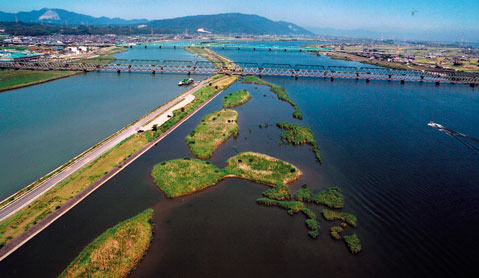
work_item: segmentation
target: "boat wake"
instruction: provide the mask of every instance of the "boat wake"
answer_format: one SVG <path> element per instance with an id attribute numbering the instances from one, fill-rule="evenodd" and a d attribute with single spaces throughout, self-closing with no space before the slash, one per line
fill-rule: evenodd
<path id="1" fill-rule="evenodd" d="M 427 124 L 430 126 L 436 128 L 440 131 L 445 133 L 455 139 L 468 148 L 479 152 L 479 139 L 461 133 L 445 127 L 439 124 L 438 124 L 431 121 Z"/>

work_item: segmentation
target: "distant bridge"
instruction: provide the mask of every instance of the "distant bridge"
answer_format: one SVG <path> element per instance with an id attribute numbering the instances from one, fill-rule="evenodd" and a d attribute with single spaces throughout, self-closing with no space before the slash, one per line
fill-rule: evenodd
<path id="1" fill-rule="evenodd" d="M 355 67 L 312 65 L 299 65 L 264 63 L 264 64 L 236 62 L 231 65 L 206 61 L 164 60 L 144 60 L 138 59 L 128 60 L 120 59 L 116 60 L 100 59 L 92 59 L 80 61 L 64 59 L 39 59 L 26 61 L 0 61 L 0 68 L 7 69 L 56 70 L 108 71 L 125 72 L 151 72 L 152 74 L 163 73 L 204 74 L 226 73 L 231 74 L 249 74 L 261 76 L 283 76 L 297 78 L 303 77 L 316 78 L 327 78 L 333 80 L 337 78 L 344 79 L 372 80 L 386 80 L 403 82 L 432 82 L 437 84 L 444 83 L 457 83 L 468 84 L 472 86 L 479 85 L 479 75 L 473 74 L 450 72 L 431 72 L 408 70 L 400 70 L 372 67 Z"/>

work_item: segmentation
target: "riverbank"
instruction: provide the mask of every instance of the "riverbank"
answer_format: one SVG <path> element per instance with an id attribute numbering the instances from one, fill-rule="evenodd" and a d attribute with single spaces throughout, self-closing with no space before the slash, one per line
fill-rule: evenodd
<path id="1" fill-rule="evenodd" d="M 139 214 L 122 222 L 104 232 L 86 247 L 62 273 L 59 278 L 75 277 L 125 277 L 134 269 L 148 249 L 152 238 L 152 222 L 153 210 L 149 209 Z"/>
<path id="2" fill-rule="evenodd" d="M 26 87 L 35 85 L 67 77 L 82 73 L 81 71 L 47 71 L 25 70 L 0 70 L 0 93 L 6 91 Z"/>
<path id="3" fill-rule="evenodd" d="M 384 61 L 372 60 L 368 58 L 341 52 L 334 51 L 332 52 L 318 52 L 318 54 L 322 54 L 331 57 L 331 59 L 359 62 L 365 64 L 373 65 L 383 67 L 400 70 L 408 70 L 427 71 L 432 69 L 430 68 L 424 67 L 416 65 L 408 65 L 391 62 Z"/>
<path id="4" fill-rule="evenodd" d="M 71 207 L 63 208 L 66 203 L 76 195 L 86 191 L 91 187 L 95 187 L 95 189 L 112 176 L 112 170 L 116 175 L 126 163 L 131 163 L 131 158 L 136 158 L 162 139 L 219 94 L 223 90 L 236 81 L 237 77 L 230 76 L 218 79 L 209 86 L 202 87 L 195 92 L 195 100 L 191 103 L 187 105 L 185 111 L 174 111 L 174 116 L 161 126 L 157 132 L 149 131 L 133 135 L 124 140 L 109 151 L 100 157 L 71 175 L 69 178 L 53 188 L 43 195 L 39 197 L 28 206 L 21 209 L 11 216 L 0 222 L 0 244 L 5 246 L 0 251 L 0 258 L 4 258 L 5 253 L 10 253 L 20 245 L 26 242 L 29 238 L 24 241 L 20 240 L 10 245 L 6 244 L 41 223 L 40 221 L 58 210 L 68 210 L 76 204 L 71 204 Z M 35 229 L 40 230 L 52 223 L 56 218 L 52 217 L 49 221 L 42 221 L 42 227 Z M 219 84 L 225 84 L 220 87 Z"/>
<path id="5" fill-rule="evenodd" d="M 213 63 L 222 63 L 226 65 L 224 66 L 227 66 L 233 63 L 233 61 L 213 51 L 208 48 L 202 47 L 193 47 L 189 46 L 184 48 L 184 49 L 192 54 L 200 56 L 204 58 Z"/>

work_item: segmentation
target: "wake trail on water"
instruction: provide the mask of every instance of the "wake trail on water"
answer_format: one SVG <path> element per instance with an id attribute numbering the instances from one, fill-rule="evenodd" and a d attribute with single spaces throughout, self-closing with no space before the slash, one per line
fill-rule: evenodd
<path id="1" fill-rule="evenodd" d="M 439 124 L 435 123 L 431 121 L 427 124 L 430 126 L 436 128 L 441 132 L 442 132 L 453 138 L 465 146 L 469 149 L 479 152 L 479 139 L 474 137 L 470 136 L 464 134 L 451 129 L 445 127 Z"/>

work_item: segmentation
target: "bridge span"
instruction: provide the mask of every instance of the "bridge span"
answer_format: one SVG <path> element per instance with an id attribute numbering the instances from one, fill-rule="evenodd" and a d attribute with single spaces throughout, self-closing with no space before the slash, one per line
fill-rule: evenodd
<path id="1" fill-rule="evenodd" d="M 255 63 L 237 62 L 227 65 L 220 62 L 175 60 L 146 60 L 136 59 L 130 60 L 120 59 L 116 60 L 100 59 L 92 59 L 81 62 L 65 59 L 38 59 L 26 61 L 0 61 L 0 68 L 5 69 L 55 70 L 107 71 L 122 72 L 151 72 L 152 74 L 161 73 L 204 74 L 213 74 L 217 73 L 266 76 L 283 76 L 297 78 L 303 77 L 314 78 L 326 78 L 332 81 L 337 78 L 343 79 L 372 80 L 383 80 L 405 82 L 432 82 L 437 84 L 444 83 L 460 83 L 474 86 L 479 85 L 479 75 L 470 73 L 460 73 L 448 71 L 425 71 L 403 70 L 375 67 L 355 67 L 312 65 L 298 65 L 266 63 L 260 64 Z"/>

